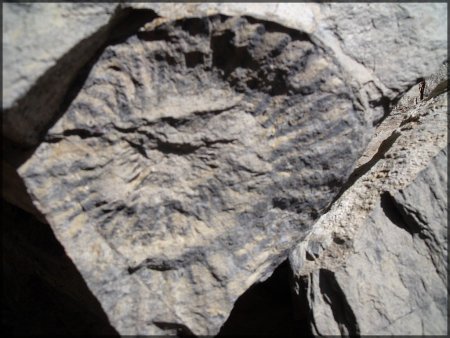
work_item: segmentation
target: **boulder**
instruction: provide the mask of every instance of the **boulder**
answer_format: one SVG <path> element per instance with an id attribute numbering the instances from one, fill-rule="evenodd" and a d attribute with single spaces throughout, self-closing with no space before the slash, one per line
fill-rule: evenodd
<path id="1" fill-rule="evenodd" d="M 107 47 L 93 68 L 83 87 L 66 112 L 48 132 L 45 140 L 19 170 L 38 208 L 44 214 L 119 331 L 128 334 L 161 334 L 176 330 L 197 334 L 216 334 L 227 317 L 236 299 L 255 282 L 269 277 L 275 267 L 285 260 L 292 245 L 303 237 L 319 214 L 328 204 L 348 175 L 365 142 L 365 135 L 370 129 L 361 111 L 354 108 L 356 100 L 332 58 L 304 34 L 275 23 L 249 18 L 217 16 L 176 20 L 139 32 L 122 43 Z"/>
<path id="2" fill-rule="evenodd" d="M 209 335 L 218 333 L 239 296 L 253 284 L 265 280 L 287 257 L 295 244 L 303 241 L 319 217 L 330 208 L 373 134 L 376 125 L 402 93 L 440 65 L 446 56 L 446 37 L 442 34 L 443 4 L 424 7 L 433 18 L 426 35 L 418 28 L 429 18 L 414 14 L 420 6 L 389 4 L 368 12 L 365 6 L 301 4 L 147 4 L 95 5 L 59 5 L 58 11 L 102 13 L 88 28 L 59 49 L 49 49 L 57 64 L 46 63 L 39 71 L 27 73 L 23 84 L 10 92 L 4 107 L 4 135 L 13 143 L 33 149 L 12 165 L 22 177 L 35 207 L 45 218 L 103 308 L 114 328 L 121 334 L 186 334 Z M 382 27 L 366 34 L 375 45 L 353 44 L 352 28 L 364 29 L 378 20 Z M 412 51 L 407 62 L 404 54 L 387 52 L 402 38 Z M 67 76 L 55 87 L 56 80 L 67 67 Z M 11 55 L 22 53 L 11 41 Z M 30 5 L 30 17 L 36 16 L 35 5 Z M 10 4 L 9 11 L 24 9 Z M 354 14 L 365 13 L 362 21 Z M 12 71 L 9 84 L 18 72 Z M 399 29 L 393 31 L 392 21 Z"/>

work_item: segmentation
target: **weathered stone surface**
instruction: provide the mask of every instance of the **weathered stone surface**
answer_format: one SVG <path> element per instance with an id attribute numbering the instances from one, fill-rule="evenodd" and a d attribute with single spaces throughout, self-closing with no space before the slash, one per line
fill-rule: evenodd
<path id="1" fill-rule="evenodd" d="M 50 131 L 33 156 L 20 170 L 39 209 L 43 212 L 110 316 L 112 323 L 123 333 L 163 333 L 175 328 L 198 334 L 215 334 L 226 319 L 236 298 L 255 282 L 266 278 L 285 258 L 293 243 L 301 239 L 348 175 L 365 142 L 363 135 L 368 128 L 362 112 L 354 109 L 355 99 L 330 56 L 304 34 L 274 23 L 239 17 L 213 16 L 166 23 L 150 31 L 142 31 L 125 42 L 108 47 L 95 65 L 82 89 L 65 114 Z"/>
<path id="2" fill-rule="evenodd" d="M 349 83 L 355 91 L 360 92 L 366 113 L 376 123 L 388 112 L 390 101 L 399 97 L 420 78 L 436 72 L 437 68 L 447 57 L 447 5 L 443 3 L 431 4 L 372 4 L 368 3 L 354 4 L 333 3 L 329 4 L 297 3 L 240 4 L 220 3 L 196 4 L 176 4 L 131 3 L 123 5 L 135 8 L 148 8 L 154 10 L 162 17 L 168 19 L 177 19 L 183 17 L 221 13 L 229 15 L 251 15 L 257 18 L 281 22 L 285 26 L 303 31 L 311 35 L 313 39 L 321 41 L 328 51 L 334 54 L 342 69 L 350 74 L 352 79 Z"/>
<path id="3" fill-rule="evenodd" d="M 106 36 L 107 26 L 116 5 L 110 4 L 46 4 L 42 3 L 26 4 L 4 3 L 3 8 L 3 90 L 2 110 L 3 135 L 19 144 L 28 145 L 37 145 L 38 137 L 54 116 L 70 83 L 81 68 L 95 53 L 96 49 L 103 43 Z M 76 50 L 71 49 L 77 45 Z"/>
<path id="4" fill-rule="evenodd" d="M 8 181 L 11 174 L 16 180 L 15 170 L 29 155 L 20 153 L 20 148 L 37 146 L 46 131 L 72 100 L 74 88 L 84 81 L 83 75 L 78 73 L 86 63 L 95 62 L 95 55 L 117 35 L 127 34 L 146 20 L 150 21 L 156 16 L 160 16 L 159 21 L 178 19 L 191 16 L 203 16 L 220 13 L 231 15 L 240 15 L 244 13 L 261 19 L 277 21 L 288 27 L 306 32 L 334 55 L 342 71 L 348 73 L 348 85 L 360 95 L 360 104 L 365 108 L 367 118 L 375 124 L 386 114 L 390 102 L 397 94 L 415 83 L 417 79 L 433 72 L 436 65 L 435 60 L 445 59 L 447 38 L 445 27 L 444 4 L 388 4 L 380 5 L 362 4 L 358 5 L 334 4 L 331 11 L 328 5 L 306 3 L 300 4 L 239 4 L 217 3 L 200 4 L 124 3 L 120 4 L 4 4 L 3 19 L 4 55 L 3 72 L 4 76 L 3 111 L 3 135 L 15 144 L 14 149 L 3 150 L 2 166 L 9 169 L 3 176 Z M 8 201 L 28 210 L 33 209 L 27 198 L 18 198 L 24 191 L 5 189 L 4 196 Z M 373 58 L 373 62 L 383 67 L 390 67 L 386 73 L 371 70 L 366 58 Z M 407 48 L 401 48 L 402 53 L 389 53 L 398 49 L 397 43 L 399 39 L 408 44 Z M 372 22 L 382 22 L 386 23 L 376 29 L 371 28 Z M 382 74 L 389 74 L 389 81 L 383 83 Z M 11 152 L 16 152 L 15 158 L 20 157 L 19 161 L 10 158 Z M 371 42 L 352 43 L 355 38 Z M 355 35 L 355 26 L 364 33 Z M 401 83 L 391 79 L 403 78 Z M 402 54 L 406 49 L 409 53 L 407 57 Z M 389 58 L 390 62 L 386 62 L 386 52 Z M 397 27 L 389 26 L 395 22 Z M 428 15 L 416 15 L 424 12 Z M 350 16 L 354 12 L 359 15 Z"/>
<path id="5" fill-rule="evenodd" d="M 253 283 L 268 278 L 275 267 L 285 260 L 294 243 L 302 240 L 314 222 L 328 206 L 348 176 L 372 132 L 371 127 L 388 111 L 391 101 L 442 62 L 446 38 L 433 33 L 414 39 L 424 18 L 408 14 L 414 7 L 391 5 L 381 11 L 370 11 L 366 19 L 388 20 L 402 14 L 406 20 L 397 20 L 398 31 L 382 30 L 369 38 L 375 42 L 370 48 L 352 46 L 350 18 L 342 12 L 342 23 L 325 4 L 123 4 L 117 8 L 148 8 L 153 11 L 141 12 L 150 22 L 156 13 L 161 16 L 136 33 L 124 33 L 102 52 L 85 80 L 80 81 L 80 91 L 31 158 L 20 169 L 36 206 L 44 215 L 103 307 L 114 327 L 122 334 L 215 334 L 228 316 L 235 300 Z M 383 65 L 385 56 L 393 63 L 402 61 L 403 53 L 386 55 L 387 46 L 396 47 L 394 43 L 399 31 L 408 37 L 409 60 L 397 67 Z M 30 126 L 25 137 L 29 145 L 35 144 L 39 130 L 45 130 L 39 108 L 32 120 L 19 110 L 9 116 L 27 120 Z M 88 41 L 106 41 L 108 33 L 101 31 Z M 366 60 L 368 52 L 376 59 L 377 68 L 370 69 Z M 438 23 L 442 22 L 441 7 L 431 9 Z M 26 96 L 24 102 L 46 102 L 38 92 L 32 101 Z M 402 69 L 427 56 L 432 56 L 419 66 Z M 58 101 L 63 99 L 64 88 L 53 93 Z M 8 138 L 22 143 L 22 136 L 12 135 Z M 313 245 L 313 252 L 320 252 L 320 245 Z M 68 61 L 80 54 L 69 53 Z M 110 20 L 106 30 L 116 25 Z M 54 116 L 54 103 L 48 117 Z M 432 30 L 442 27 L 433 23 Z M 77 65 L 85 64 L 86 56 Z M 380 69 L 390 72 L 388 77 Z"/>
<path id="6" fill-rule="evenodd" d="M 141 20 L 131 15 L 129 9 L 135 9 L 142 12 L 146 9 L 166 20 L 223 13 L 229 15 L 250 15 L 260 19 L 278 21 L 288 27 L 301 30 L 311 35 L 333 52 L 344 70 L 352 74 L 355 89 L 365 94 L 371 105 L 364 106 L 376 121 L 384 112 L 380 103 L 387 104 L 389 100 L 406 90 L 419 78 L 434 72 L 438 64 L 447 57 L 447 29 L 446 4 L 336 4 L 288 3 L 260 4 L 239 3 L 177 4 L 170 3 L 50 4 L 16 4 L 8 3 L 3 5 L 3 78 L 4 84 L 3 101 L 3 135 L 23 146 L 36 146 L 41 136 L 57 116 L 71 82 L 81 67 L 89 61 L 108 39 L 109 33 L 119 25 L 122 18 L 128 27 Z"/>
<path id="7" fill-rule="evenodd" d="M 447 58 L 447 53 L 444 48 L 447 44 L 447 14 L 447 3 L 424 4 L 426 3 L 408 4 L 359 3 L 357 4 L 351 3 L 345 4 L 331 3 L 323 6 L 323 14 L 341 43 L 343 52 L 372 72 L 391 92 L 402 93 L 411 86 L 411 79 L 419 79 L 418 73 L 426 76 L 436 72 L 441 63 Z"/>
<path id="8" fill-rule="evenodd" d="M 448 73 L 448 61 L 445 61 L 440 67 L 438 71 L 429 76 L 427 76 L 423 79 L 425 83 L 423 90 L 423 96 L 422 100 L 428 100 L 447 91 Z M 398 101 L 395 108 L 397 110 L 405 111 L 409 109 L 416 104 L 421 101 L 420 88 L 422 80 L 418 83 L 409 89 Z"/>
<path id="9" fill-rule="evenodd" d="M 2 181 L 2 194 L 7 201 L 33 214 L 40 219 L 44 219 L 39 211 L 34 207 L 16 170 L 33 152 L 50 126 L 67 107 L 86 75 L 85 64 L 95 63 L 95 56 L 105 45 L 121 39 L 155 17 L 153 11 L 115 10 L 117 4 L 10 4 L 3 4 L 3 25 L 4 41 L 3 67 L 4 81 L 2 121 Z"/>
<path id="10" fill-rule="evenodd" d="M 443 93 L 448 90 L 448 61 L 445 61 L 443 65 L 439 68 L 438 72 L 435 73 L 431 76 L 425 79 L 426 83 L 424 90 L 424 98 L 430 99 L 439 95 Z"/>
<path id="11" fill-rule="evenodd" d="M 381 125 L 363 157 L 352 184 L 331 207 L 330 211 L 320 218 L 304 242 L 300 243 L 290 256 L 291 264 L 297 277 L 297 293 L 307 295 L 312 333 L 324 335 L 351 334 L 371 335 L 376 334 L 447 334 L 447 164 L 447 98 L 445 94 L 427 101 L 421 102 L 407 110 L 395 110 Z"/>

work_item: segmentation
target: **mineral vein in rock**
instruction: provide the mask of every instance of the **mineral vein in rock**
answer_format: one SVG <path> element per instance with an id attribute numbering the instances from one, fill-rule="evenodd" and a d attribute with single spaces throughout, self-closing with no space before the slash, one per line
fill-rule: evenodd
<path id="1" fill-rule="evenodd" d="M 268 277 L 275 267 L 285 259 L 292 246 L 305 236 L 314 221 L 332 200 L 364 146 L 367 127 L 362 113 L 354 108 L 355 98 L 333 58 L 305 34 L 276 24 L 247 17 L 229 17 L 219 15 L 164 23 L 150 31 L 142 30 L 126 40 L 107 47 L 91 71 L 81 90 L 66 112 L 48 133 L 46 139 L 20 171 L 37 206 L 42 211 L 105 310 L 114 326 L 123 334 L 162 334 L 175 330 L 200 334 L 216 334 L 228 316 L 235 300 L 253 283 Z"/>

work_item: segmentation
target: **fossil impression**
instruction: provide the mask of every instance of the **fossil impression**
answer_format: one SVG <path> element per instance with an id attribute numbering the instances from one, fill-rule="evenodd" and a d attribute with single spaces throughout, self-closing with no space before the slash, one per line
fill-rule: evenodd
<path id="1" fill-rule="evenodd" d="M 209 17 L 189 18 L 141 28 L 136 34 L 108 46 L 96 62 L 79 92 L 65 113 L 48 132 L 44 142 L 19 170 L 37 206 L 46 218 L 119 332 L 125 334 L 163 334 L 175 331 L 198 334 L 216 334 L 227 318 L 236 299 L 254 282 L 266 279 L 287 256 L 290 249 L 307 234 L 312 224 L 330 203 L 350 173 L 365 144 L 368 127 L 362 112 L 355 107 L 356 98 L 331 54 L 306 34 L 275 23 L 252 18 L 217 15 Z"/>

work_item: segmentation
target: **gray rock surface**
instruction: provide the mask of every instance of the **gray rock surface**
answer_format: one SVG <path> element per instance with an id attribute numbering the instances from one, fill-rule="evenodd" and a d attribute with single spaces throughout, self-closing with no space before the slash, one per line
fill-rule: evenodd
<path id="1" fill-rule="evenodd" d="M 423 90 L 423 100 L 428 100 L 443 93 L 449 89 L 447 89 L 448 77 L 448 63 L 446 60 L 440 67 L 438 71 L 424 78 L 425 84 Z M 419 82 L 414 86 L 409 89 L 398 101 L 395 107 L 396 110 L 406 111 L 416 104 L 421 101 L 420 96 L 420 89 L 421 83 Z"/>
<path id="2" fill-rule="evenodd" d="M 343 69 L 351 74 L 356 90 L 361 90 L 370 104 L 362 102 L 369 114 L 371 110 L 376 121 L 383 115 L 380 103 L 387 104 L 389 100 L 405 91 L 419 78 L 435 72 L 438 64 L 446 58 L 447 53 L 446 4 L 310 4 L 306 3 L 250 4 L 209 3 L 205 4 L 128 3 L 92 4 L 42 4 L 38 3 L 24 4 L 3 4 L 3 78 L 4 84 L 3 101 L 3 135 L 24 147 L 36 146 L 47 128 L 61 112 L 60 107 L 75 76 L 103 45 L 112 31 L 119 26 L 122 19 L 127 27 L 143 19 L 133 17 L 133 8 L 139 11 L 150 10 L 148 17 L 153 20 L 152 13 L 160 16 L 162 20 L 170 20 L 221 13 L 229 15 L 251 15 L 257 18 L 279 22 L 288 27 L 300 30 L 312 35 L 312 39 L 318 39 L 332 51 Z"/>
<path id="3" fill-rule="evenodd" d="M 307 238 L 291 253 L 290 258 L 297 282 L 296 290 L 300 298 L 306 294 L 312 333 L 323 335 L 372 334 L 404 335 L 411 334 L 430 335 L 445 335 L 447 331 L 447 134 L 446 126 L 447 110 L 447 98 L 445 94 L 427 101 L 422 102 L 406 111 L 396 110 L 378 128 L 377 135 L 369 145 L 365 155 L 360 159 L 355 180 L 333 205 L 328 213 L 320 218 Z"/>
<path id="4" fill-rule="evenodd" d="M 54 117 L 71 82 L 84 64 L 92 57 L 105 40 L 108 23 L 115 8 L 115 4 L 51 4 L 39 3 L 27 4 L 5 3 L 3 7 L 3 92 L 2 108 L 3 135 L 19 144 L 30 146 L 37 145 L 38 138 Z"/>
<path id="5" fill-rule="evenodd" d="M 169 19 L 206 14 L 223 13 L 229 15 L 251 15 L 257 18 L 276 21 L 288 27 L 300 30 L 310 34 L 313 40 L 319 40 L 329 52 L 334 54 L 342 70 L 349 73 L 352 80 L 348 82 L 355 91 L 361 94 L 363 107 L 376 124 L 388 112 L 391 100 L 398 98 L 421 78 L 436 72 L 440 64 L 447 59 L 447 8 L 445 3 L 408 4 L 334 3 L 325 4 L 303 3 L 234 4 L 224 3 L 192 4 L 176 4 L 131 3 L 123 5 L 135 8 L 148 8 L 154 10 L 163 18 Z"/>
<path id="6" fill-rule="evenodd" d="M 56 60 L 54 66 L 50 61 L 33 68 L 34 60 L 23 56 L 13 33 L 18 27 L 12 19 L 8 21 L 9 64 L 14 53 L 25 66 L 19 84 L 11 87 L 3 110 L 5 137 L 24 147 L 36 146 L 45 132 L 45 139 L 19 170 L 36 208 L 42 213 L 120 334 L 217 334 L 237 298 L 253 283 L 265 280 L 286 257 L 294 244 L 318 234 L 308 235 L 313 223 L 326 211 L 351 172 L 373 133 L 373 126 L 386 114 L 393 100 L 420 79 L 435 70 L 446 56 L 443 5 L 382 5 L 370 7 L 329 4 L 137 4 L 103 5 L 55 5 L 46 15 L 69 13 L 70 29 L 79 24 L 78 14 L 97 17 L 58 49 L 51 48 L 52 33 L 42 32 L 43 59 Z M 428 101 L 437 109 L 420 108 L 405 121 L 395 114 L 390 121 L 406 131 L 418 121 L 429 121 L 430 110 L 442 121 L 442 97 Z M 7 5 L 10 18 L 20 17 L 25 9 L 33 19 L 42 7 Z M 384 124 L 368 147 L 378 153 L 375 147 L 391 127 Z M 307 241 L 317 257 L 331 236 L 323 235 L 324 243 Z M 78 71 L 90 61 L 85 76 L 73 82 Z M 13 84 L 19 71 L 12 69 L 7 82 Z M 28 31 L 41 27 L 38 21 L 30 20 Z M 441 129 L 437 126 L 435 144 L 442 141 Z M 381 145 L 391 144 L 398 136 L 396 132 Z M 396 52 L 399 44 L 408 48 L 408 53 Z M 359 39 L 364 36 L 371 39 L 372 46 Z M 57 115 L 62 114 L 56 123 L 46 131 Z M 424 164 L 430 159 L 425 146 Z M 53 88 L 61 73 L 66 76 Z M 415 15 L 422 8 L 427 15 Z M 368 31 L 367 24 L 378 28 Z M 354 29 L 362 29 L 355 38 Z M 427 22 L 426 33 L 420 28 Z"/>
<path id="7" fill-rule="evenodd" d="M 435 74 L 425 79 L 426 83 L 424 90 L 424 96 L 426 99 L 430 99 L 439 95 L 443 93 L 448 90 L 448 61 L 445 61 L 444 63 Z"/>
<path id="8" fill-rule="evenodd" d="M 111 321 L 120 332 L 154 334 L 169 332 L 174 328 L 197 334 L 213 334 L 218 332 L 238 296 L 256 281 L 265 279 L 286 257 L 291 246 L 303 237 L 318 215 L 328 204 L 346 178 L 365 143 L 364 135 L 369 128 L 361 112 L 354 109 L 355 99 L 333 60 L 303 34 L 274 23 L 239 17 L 213 16 L 165 23 L 149 31 L 142 31 L 122 43 L 108 47 L 93 68 L 84 86 L 65 114 L 48 133 L 46 139 L 20 171 L 38 208 L 43 212 L 110 316 Z"/>
<path id="9" fill-rule="evenodd" d="M 447 45 L 447 16 L 442 14 L 447 11 L 447 4 L 443 3 L 392 4 L 378 3 L 351 3 L 345 4 L 331 3 L 324 5 L 323 13 L 342 45 L 343 52 L 371 71 L 388 89 L 398 94 L 403 92 L 411 86 L 411 79 L 419 79 L 418 74 L 428 75 L 437 72 L 439 65 L 448 57 L 443 47 Z"/>

